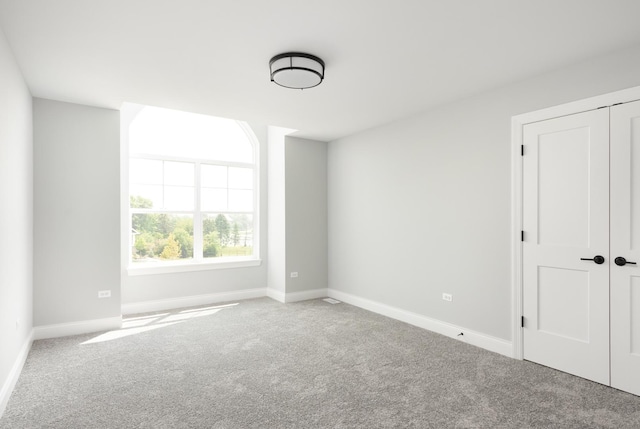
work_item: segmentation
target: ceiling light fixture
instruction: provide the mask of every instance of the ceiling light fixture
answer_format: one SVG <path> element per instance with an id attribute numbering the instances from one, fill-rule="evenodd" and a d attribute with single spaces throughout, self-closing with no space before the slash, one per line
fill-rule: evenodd
<path id="1" fill-rule="evenodd" d="M 274 56 L 269 63 L 271 81 L 283 87 L 294 89 L 308 89 L 319 85 L 324 80 L 325 63 L 319 58 L 310 54 L 295 52 L 289 52 Z"/>

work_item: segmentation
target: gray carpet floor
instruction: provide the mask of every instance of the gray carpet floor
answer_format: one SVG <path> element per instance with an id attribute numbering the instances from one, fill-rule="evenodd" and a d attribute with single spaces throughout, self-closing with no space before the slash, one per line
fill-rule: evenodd
<path id="1" fill-rule="evenodd" d="M 532 363 L 510 359 L 343 303 L 333 305 L 320 300 L 283 304 L 265 298 L 222 305 L 137 316 L 127 319 L 121 331 L 36 341 L 0 424 L 2 428 L 579 428 L 640 428 L 640 398 Z"/>

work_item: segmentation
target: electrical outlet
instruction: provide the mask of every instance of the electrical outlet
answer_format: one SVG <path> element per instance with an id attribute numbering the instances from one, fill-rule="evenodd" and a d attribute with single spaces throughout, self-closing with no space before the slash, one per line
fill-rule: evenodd
<path id="1" fill-rule="evenodd" d="M 298 272 L 291 272 L 290 277 L 293 278 L 297 278 L 298 276 Z"/>
<path id="2" fill-rule="evenodd" d="M 98 298 L 110 298 L 111 296 L 111 291 L 109 290 L 101 290 L 103 291 L 98 291 Z"/>
<path id="3" fill-rule="evenodd" d="M 442 295 L 442 299 L 446 301 L 451 302 L 452 300 L 452 295 L 447 293 L 443 293 Z"/>

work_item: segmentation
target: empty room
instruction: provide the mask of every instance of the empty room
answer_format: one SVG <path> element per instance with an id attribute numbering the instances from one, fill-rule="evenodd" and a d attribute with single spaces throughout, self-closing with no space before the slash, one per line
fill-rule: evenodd
<path id="1" fill-rule="evenodd" d="M 640 428 L 640 127 L 640 2 L 633 0 L 339 1 L 65 0 L 0 0 L 0 428 Z"/>

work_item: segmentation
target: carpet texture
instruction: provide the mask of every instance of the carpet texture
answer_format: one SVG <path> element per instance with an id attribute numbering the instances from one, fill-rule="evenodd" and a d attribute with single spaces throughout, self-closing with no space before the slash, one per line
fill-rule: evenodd
<path id="1" fill-rule="evenodd" d="M 284 304 L 264 298 L 234 303 L 127 318 L 121 331 L 36 341 L 0 424 L 0 428 L 397 428 L 640 428 L 640 398 L 532 363 L 514 360 L 343 303 L 333 305 L 321 300 Z"/>

